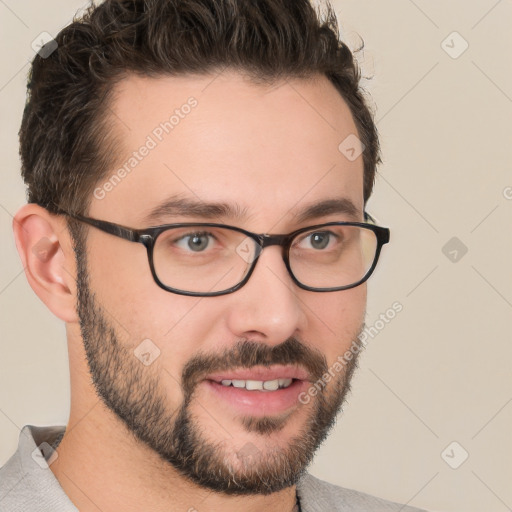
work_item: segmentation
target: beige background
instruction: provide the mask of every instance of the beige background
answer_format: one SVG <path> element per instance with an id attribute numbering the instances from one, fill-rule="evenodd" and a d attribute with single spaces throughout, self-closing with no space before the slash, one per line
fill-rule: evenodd
<path id="1" fill-rule="evenodd" d="M 319 452 L 312 468 L 313 474 L 334 483 L 434 511 L 500 512 L 512 509 L 512 383 L 511 372 L 512 348 L 512 186 L 511 157 L 512 73 L 510 68 L 512 12 L 511 0 L 436 1 L 416 0 L 341 0 L 333 3 L 339 14 L 345 40 L 354 48 L 360 35 L 365 41 L 364 55 L 359 55 L 365 72 L 375 77 L 365 83 L 376 105 L 384 159 L 369 210 L 382 224 L 392 228 L 392 240 L 370 285 L 367 325 L 371 325 L 397 300 L 404 308 L 370 340 L 354 380 L 353 392 L 334 432 Z M 24 200 L 24 188 L 19 173 L 17 133 L 24 103 L 26 72 L 33 53 L 31 43 L 43 30 L 55 35 L 83 3 L 75 0 L 24 1 L 0 0 L 1 51 L 0 100 L 0 140 L 3 172 L 0 193 L 0 315 L 2 355 L 0 365 L 0 464 L 4 463 L 16 447 L 20 428 L 26 424 L 66 424 L 69 405 L 68 372 L 64 325 L 47 311 L 27 285 L 14 245 L 11 229 L 12 216 Z M 449 467 L 461 461 L 465 450 L 470 456 L 457 470 Z"/>

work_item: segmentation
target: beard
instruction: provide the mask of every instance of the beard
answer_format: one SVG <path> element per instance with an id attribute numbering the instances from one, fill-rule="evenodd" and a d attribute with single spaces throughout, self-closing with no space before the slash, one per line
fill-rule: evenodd
<path id="1" fill-rule="evenodd" d="M 89 287 L 85 246 L 82 236 L 75 239 L 77 267 L 78 312 L 82 336 L 90 374 L 97 394 L 107 407 L 124 423 L 136 442 L 142 442 L 181 474 L 196 484 L 216 492 L 232 495 L 270 494 L 296 484 L 306 470 L 315 452 L 328 435 L 350 389 L 350 381 L 357 364 L 358 351 L 350 361 L 346 361 L 342 370 L 308 404 L 307 416 L 298 434 L 290 439 L 285 447 L 271 446 L 271 434 L 286 428 L 288 416 L 241 417 L 241 424 L 245 431 L 255 436 L 255 444 L 248 442 L 235 450 L 236 441 L 229 434 L 216 441 L 208 438 L 193 410 L 195 392 L 199 383 L 211 372 L 259 365 L 268 366 L 275 364 L 298 365 L 307 369 L 315 383 L 329 370 L 325 358 L 319 351 L 310 348 L 295 338 L 290 338 L 276 346 L 242 340 L 220 353 L 200 353 L 191 358 L 183 367 L 180 383 L 184 398 L 180 404 L 170 404 L 160 377 L 166 370 L 155 364 L 151 367 L 143 365 L 134 355 L 133 348 L 120 343 L 115 329 Z M 264 448 L 258 449 L 256 444 L 263 444 Z M 360 343 L 356 336 L 353 343 Z"/>

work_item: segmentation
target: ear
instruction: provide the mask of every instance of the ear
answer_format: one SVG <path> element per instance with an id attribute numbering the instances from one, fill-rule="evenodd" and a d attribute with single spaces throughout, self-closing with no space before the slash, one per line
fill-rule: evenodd
<path id="1" fill-rule="evenodd" d="M 74 252 L 65 217 L 51 214 L 43 208 L 35 204 L 25 204 L 16 214 L 13 221 L 13 228 L 16 245 L 29 283 L 31 287 L 37 295 L 56 316 L 66 322 L 78 322 L 78 316 L 76 312 L 76 269 Z"/>

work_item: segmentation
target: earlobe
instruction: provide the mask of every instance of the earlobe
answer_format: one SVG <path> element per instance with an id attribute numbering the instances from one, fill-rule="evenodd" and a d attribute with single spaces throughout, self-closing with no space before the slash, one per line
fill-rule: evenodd
<path id="1" fill-rule="evenodd" d="M 64 217 L 53 215 L 43 208 L 35 204 L 26 204 L 16 214 L 13 221 L 13 228 L 16 245 L 23 265 L 28 282 L 37 295 L 56 316 L 66 322 L 77 322 L 76 305 L 75 264 L 74 253 Z"/>

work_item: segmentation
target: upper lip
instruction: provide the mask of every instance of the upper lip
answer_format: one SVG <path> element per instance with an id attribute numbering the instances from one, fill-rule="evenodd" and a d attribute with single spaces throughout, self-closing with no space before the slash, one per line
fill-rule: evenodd
<path id="1" fill-rule="evenodd" d="M 287 379 L 310 380 L 310 374 L 303 368 L 295 366 L 274 365 L 269 368 L 262 366 L 257 366 L 250 368 L 242 368 L 217 372 L 206 376 L 205 380 L 211 380 L 219 383 L 223 380 L 245 380 L 268 381 L 279 379 Z"/>

